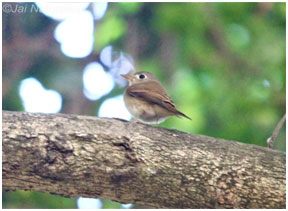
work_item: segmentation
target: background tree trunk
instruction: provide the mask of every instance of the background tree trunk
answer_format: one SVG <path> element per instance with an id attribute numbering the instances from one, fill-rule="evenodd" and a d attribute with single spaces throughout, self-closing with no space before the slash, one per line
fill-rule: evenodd
<path id="1" fill-rule="evenodd" d="M 262 147 L 198 135 L 187 134 L 179 131 L 113 119 L 59 114 L 36 114 L 4 111 L 2 125 L 3 144 L 2 167 L 2 184 L 4 190 L 34 190 L 69 197 L 97 197 L 107 198 L 124 203 L 135 203 L 164 208 L 285 208 L 286 200 L 286 166 L 285 153 Z"/>

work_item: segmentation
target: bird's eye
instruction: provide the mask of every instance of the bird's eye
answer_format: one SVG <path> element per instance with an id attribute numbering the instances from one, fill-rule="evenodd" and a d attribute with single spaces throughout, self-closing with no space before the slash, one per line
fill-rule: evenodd
<path id="1" fill-rule="evenodd" d="M 142 74 L 140 75 L 139 76 L 140 79 L 145 79 L 147 77 L 143 74 Z"/>

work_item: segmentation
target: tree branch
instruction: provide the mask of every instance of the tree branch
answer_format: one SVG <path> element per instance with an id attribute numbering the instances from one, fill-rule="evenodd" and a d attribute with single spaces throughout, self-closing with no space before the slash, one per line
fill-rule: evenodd
<path id="1" fill-rule="evenodd" d="M 261 147 L 199 135 L 194 135 L 172 130 L 136 123 L 132 123 L 114 119 L 59 114 L 55 115 L 3 111 L 2 127 L 3 131 L 2 184 L 4 190 L 34 190 L 69 197 L 98 197 L 107 198 L 124 203 L 133 203 L 165 208 L 285 208 L 286 200 L 285 175 L 285 153 L 283 152 Z"/>
<path id="2" fill-rule="evenodd" d="M 286 112 L 284 115 L 277 125 L 273 132 L 272 136 L 267 139 L 267 143 L 269 148 L 272 148 L 275 140 L 279 132 L 283 125 L 286 120 Z"/>

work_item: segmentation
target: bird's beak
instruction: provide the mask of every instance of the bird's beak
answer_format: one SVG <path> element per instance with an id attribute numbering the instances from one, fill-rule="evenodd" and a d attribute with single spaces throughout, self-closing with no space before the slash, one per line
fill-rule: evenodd
<path id="1" fill-rule="evenodd" d="M 128 74 L 124 75 L 126 74 L 120 74 L 121 76 L 130 81 L 130 80 L 134 79 L 132 78 L 134 77 Z"/>

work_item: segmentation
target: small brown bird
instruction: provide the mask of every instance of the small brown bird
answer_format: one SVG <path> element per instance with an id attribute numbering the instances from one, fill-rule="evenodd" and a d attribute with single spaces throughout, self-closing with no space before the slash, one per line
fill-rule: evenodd
<path id="1" fill-rule="evenodd" d="M 190 118 L 178 110 L 176 108 L 173 102 L 169 97 L 161 84 L 158 80 L 152 73 L 148 72 L 137 72 L 137 73 L 125 75 L 121 74 L 122 77 L 126 78 L 129 82 L 128 86 L 125 91 L 124 96 L 124 101 L 128 111 L 132 114 L 134 118 L 146 123 L 160 123 L 170 116 L 174 115 L 178 116 L 182 116 L 186 118 L 191 120 Z"/>

